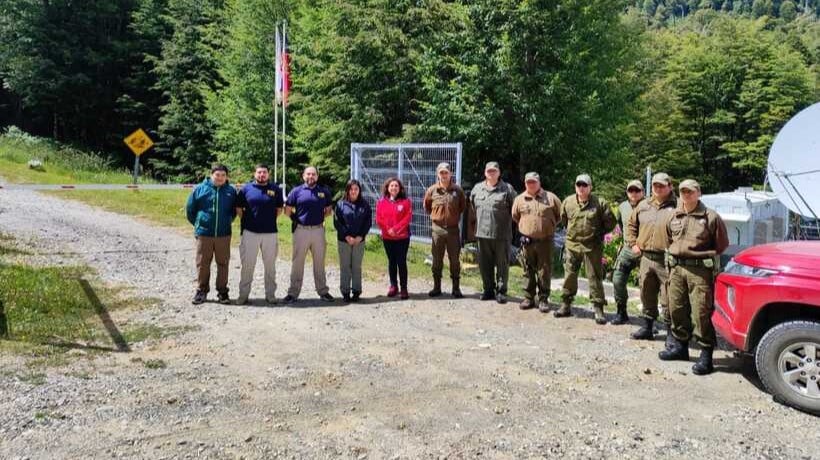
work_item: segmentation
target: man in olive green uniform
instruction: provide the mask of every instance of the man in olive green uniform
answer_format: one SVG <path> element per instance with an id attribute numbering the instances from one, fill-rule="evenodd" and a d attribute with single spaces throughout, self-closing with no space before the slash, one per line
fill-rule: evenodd
<path id="1" fill-rule="evenodd" d="M 612 320 L 612 324 L 621 325 L 629 322 L 627 310 L 628 294 L 627 285 L 631 272 L 640 262 L 640 256 L 635 254 L 628 245 L 622 244 L 615 263 L 613 278 L 614 295 L 617 308 L 616 318 Z M 618 221 L 625 242 L 626 230 L 630 215 L 644 197 L 644 191 L 642 183 L 638 180 L 634 180 L 628 183 L 626 191 L 627 199 L 620 204 L 618 210 Z"/>
<path id="2" fill-rule="evenodd" d="M 512 238 L 512 226 L 511 213 L 516 194 L 514 188 L 500 179 L 499 163 L 492 161 L 485 165 L 485 181 L 475 184 L 470 195 L 471 214 L 475 217 L 475 232 L 478 248 L 478 262 L 482 278 L 483 290 L 481 300 L 485 301 L 495 298 L 498 303 L 503 304 L 507 302 L 506 298 L 508 283 L 510 246 Z"/>
<path id="3" fill-rule="evenodd" d="M 567 231 L 565 240 L 564 263 L 565 277 L 562 295 L 563 301 L 560 308 L 553 315 L 559 317 L 571 316 L 571 305 L 578 288 L 578 274 L 582 262 L 584 262 L 589 285 L 590 299 L 594 307 L 596 324 L 607 324 L 603 309 L 606 303 L 603 285 L 603 236 L 615 227 L 615 218 L 608 203 L 592 194 L 592 181 L 588 174 L 580 174 L 575 181 L 575 194 L 568 197 L 563 201 L 561 209 L 561 222 Z"/>
<path id="4" fill-rule="evenodd" d="M 544 313 L 549 312 L 549 296 L 551 284 L 551 275 L 554 232 L 560 218 L 560 199 L 554 194 L 541 188 L 539 175 L 534 172 L 528 172 L 525 176 L 525 191 L 515 198 L 512 207 L 512 219 L 517 223 L 521 238 L 522 263 L 528 282 L 525 291 L 525 297 L 519 306 L 522 309 L 534 308 L 537 299 L 539 310 Z"/>
<path id="5" fill-rule="evenodd" d="M 718 257 L 729 245 L 726 226 L 719 215 L 700 201 L 701 187 L 695 180 L 687 179 L 680 183 L 680 202 L 666 227 L 666 234 L 670 241 L 667 260 L 670 272 L 668 291 L 670 312 L 672 324 L 671 332 L 674 338 L 672 347 L 659 353 L 661 360 L 689 360 L 688 343 L 693 335 L 701 348 L 700 358 L 692 367 L 693 374 L 704 375 L 713 372 L 712 354 L 716 343 L 716 334 L 711 318 L 714 311 L 713 298 L 714 275 Z"/>
<path id="6" fill-rule="evenodd" d="M 677 202 L 674 195 L 670 177 L 666 173 L 658 172 L 652 178 L 652 197 L 639 203 L 629 218 L 625 235 L 626 244 L 636 256 L 641 256 L 639 272 L 640 295 L 642 304 L 642 314 L 644 325 L 630 336 L 637 340 L 652 340 L 654 336 L 654 322 L 659 318 L 659 296 L 661 308 L 660 314 L 664 324 L 669 325 L 668 305 L 666 287 L 668 276 L 663 255 L 668 247 L 665 227 L 675 208 Z M 671 336 L 667 333 L 667 347 L 671 342 Z"/>
<path id="7" fill-rule="evenodd" d="M 463 298 L 459 285 L 460 279 L 460 254 L 461 244 L 459 230 L 459 225 L 462 213 L 466 210 L 466 197 L 461 187 L 454 182 L 452 178 L 450 164 L 442 162 L 436 168 L 438 182 L 427 189 L 423 201 L 424 209 L 431 216 L 432 226 L 432 271 L 434 283 L 434 287 L 428 294 L 431 298 L 441 295 L 441 281 L 442 277 L 444 253 L 447 252 L 452 283 L 452 297 L 457 298 Z"/>

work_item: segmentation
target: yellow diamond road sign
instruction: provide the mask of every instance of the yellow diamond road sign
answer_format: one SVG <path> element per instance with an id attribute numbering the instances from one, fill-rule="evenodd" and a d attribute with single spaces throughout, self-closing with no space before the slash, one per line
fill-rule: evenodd
<path id="1" fill-rule="evenodd" d="M 124 139 L 124 141 L 135 155 L 139 156 L 149 149 L 154 145 L 153 142 L 147 134 L 142 129 L 138 129 Z"/>

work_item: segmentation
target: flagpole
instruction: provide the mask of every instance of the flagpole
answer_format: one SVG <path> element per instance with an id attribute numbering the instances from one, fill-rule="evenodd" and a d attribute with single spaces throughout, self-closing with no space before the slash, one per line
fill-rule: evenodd
<path id="1" fill-rule="evenodd" d="M 278 81 L 280 57 L 280 47 L 279 28 L 277 24 L 275 35 L 275 63 L 273 100 L 274 112 L 274 159 L 273 182 L 277 182 L 279 169 L 278 168 L 279 157 L 278 146 L 278 132 L 279 128 L 278 123 Z"/>
<path id="2" fill-rule="evenodd" d="M 286 100 L 287 94 L 284 90 L 287 84 L 288 73 L 287 72 L 286 66 L 289 66 L 286 47 L 287 39 L 287 21 L 285 20 L 282 25 L 282 77 L 283 94 L 282 95 L 282 166 L 283 172 L 282 180 L 283 188 L 285 187 L 286 179 Z"/>

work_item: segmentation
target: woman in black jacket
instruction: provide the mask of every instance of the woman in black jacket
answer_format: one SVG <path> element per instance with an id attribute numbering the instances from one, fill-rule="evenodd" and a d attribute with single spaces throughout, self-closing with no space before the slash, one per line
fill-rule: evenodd
<path id="1" fill-rule="evenodd" d="M 371 227 L 371 219 L 372 213 L 370 205 L 362 196 L 360 182 L 354 179 L 346 183 L 344 197 L 337 202 L 334 215 L 334 225 L 337 231 L 339 261 L 341 282 L 340 289 L 344 302 L 358 301 L 362 291 L 362 263 L 364 252 L 364 240 Z"/>

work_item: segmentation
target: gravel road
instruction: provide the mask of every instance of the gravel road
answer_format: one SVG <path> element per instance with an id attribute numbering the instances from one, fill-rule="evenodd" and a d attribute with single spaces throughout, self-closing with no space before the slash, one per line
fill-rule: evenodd
<path id="1" fill-rule="evenodd" d="M 166 338 L 128 344 L 132 351 L 95 353 L 73 349 L 69 364 L 46 368 L 44 381 L 27 380 L 26 356 L 0 355 L 0 458 L 519 458 L 542 457 L 591 458 L 820 458 L 820 419 L 777 405 L 759 387 L 749 360 L 725 351 L 716 352 L 717 373 L 706 377 L 693 376 L 688 363 L 667 363 L 657 360 L 662 341 L 636 343 L 626 338 L 633 327 L 595 326 L 589 314 L 563 319 L 479 300 L 473 291 L 463 300 L 430 300 L 420 293 L 403 302 L 384 298 L 384 282 L 365 284 L 365 303 L 347 306 L 318 303 L 308 269 L 302 301 L 294 306 L 189 304 L 194 285 L 193 237 L 55 197 L 24 191 L 0 191 L 0 229 L 36 251 L 34 261 L 92 265 L 106 282 L 128 287 L 132 296 L 160 300 L 150 307 L 111 312 L 116 325 L 152 324 L 165 328 L 188 327 L 186 332 Z M 279 297 L 287 287 L 289 263 L 278 262 Z M 239 273 L 237 253 L 232 255 L 230 279 L 234 296 Z M 423 293 L 428 289 L 426 280 L 413 280 L 410 292 Z M 255 283 L 252 297 L 262 298 L 261 276 Z M 329 283 L 338 285 L 338 271 L 329 269 Z"/>

